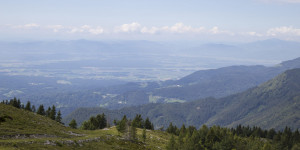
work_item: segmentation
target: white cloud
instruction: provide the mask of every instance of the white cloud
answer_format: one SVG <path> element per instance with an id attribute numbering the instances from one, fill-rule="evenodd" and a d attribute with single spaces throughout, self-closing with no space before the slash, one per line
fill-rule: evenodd
<path id="1" fill-rule="evenodd" d="M 120 26 L 115 28 L 115 32 L 128 32 L 126 33 L 133 32 L 139 32 L 141 28 L 141 25 L 139 23 L 135 22 L 134 22 L 130 24 L 124 24 Z"/>
<path id="2" fill-rule="evenodd" d="M 70 27 L 70 29 L 69 33 L 88 33 L 92 34 L 97 35 L 104 33 L 104 29 L 102 27 L 98 26 L 94 28 L 88 25 L 84 25 L 80 27 Z"/>
<path id="3" fill-rule="evenodd" d="M 189 32 L 196 33 L 204 31 L 204 27 L 194 28 L 190 26 L 187 26 L 182 23 L 176 23 L 176 24 L 170 27 L 167 26 L 163 27 L 162 26 L 162 31 L 164 31 L 174 33 L 185 33 Z"/>
<path id="4" fill-rule="evenodd" d="M 245 35 L 252 36 L 261 37 L 265 36 L 263 34 L 251 31 L 252 32 L 245 32 L 241 33 L 241 35 Z"/>
<path id="5" fill-rule="evenodd" d="M 215 34 L 223 34 L 234 35 L 234 33 L 230 31 L 222 30 L 218 29 L 220 28 L 216 26 L 209 30 L 210 33 Z"/>
<path id="6" fill-rule="evenodd" d="M 105 31 L 104 30 L 102 27 L 95 27 L 97 28 L 93 28 L 89 29 L 89 33 L 94 34 L 96 35 L 101 34 Z"/>
<path id="7" fill-rule="evenodd" d="M 157 27 L 152 27 L 150 28 L 144 27 L 141 29 L 141 33 L 155 34 L 155 33 L 159 32 L 160 29 Z"/>
<path id="8" fill-rule="evenodd" d="M 190 26 L 187 26 L 182 23 L 177 23 L 172 26 L 155 27 L 155 26 L 148 28 L 150 27 L 143 27 L 138 23 L 134 23 L 136 22 L 129 24 L 125 24 L 115 29 L 117 30 L 114 31 L 118 32 L 122 31 L 123 32 L 137 32 L 145 34 L 149 34 L 164 33 L 198 33 L 203 32 L 205 28 L 204 27 L 194 28 Z"/>
<path id="9" fill-rule="evenodd" d="M 199 27 L 193 27 L 180 22 L 173 25 L 167 26 L 142 26 L 140 23 L 134 22 L 133 23 L 125 24 L 106 30 L 100 26 L 92 26 L 87 24 L 80 26 L 74 26 L 52 25 L 40 25 L 35 23 L 31 23 L 22 25 L 12 25 L 10 24 L 0 25 L 1 32 L 8 32 L 16 30 L 22 35 L 22 29 L 26 35 L 29 31 L 35 34 L 40 32 L 45 33 L 73 34 L 77 36 L 85 35 L 83 36 L 92 35 L 98 35 L 108 33 L 104 35 L 113 36 L 119 36 L 114 34 L 124 33 L 144 35 L 147 36 L 147 34 L 150 36 L 155 34 L 163 36 L 173 36 L 169 34 L 176 34 L 185 36 L 189 36 L 194 37 L 195 35 L 198 37 L 219 37 L 234 36 L 234 38 L 238 38 L 242 37 L 247 38 L 269 38 L 290 39 L 299 40 L 300 36 L 300 28 L 296 28 L 291 26 L 287 26 L 277 27 L 271 28 L 264 31 L 239 31 L 241 32 L 235 31 L 235 32 L 227 30 L 222 29 L 217 26 L 211 28 Z"/>
<path id="10" fill-rule="evenodd" d="M 80 27 L 82 28 L 80 29 L 84 30 L 88 30 L 92 27 L 88 25 L 84 25 Z"/>
<path id="11" fill-rule="evenodd" d="M 28 24 L 22 25 L 12 26 L 13 28 L 22 29 L 31 29 L 40 27 L 40 25 L 33 23 Z"/>
<path id="12" fill-rule="evenodd" d="M 61 25 L 49 25 L 45 27 L 53 30 L 53 32 L 60 32 L 58 31 L 65 28 Z"/>
<path id="13" fill-rule="evenodd" d="M 34 23 L 30 23 L 32 24 L 25 24 L 24 27 L 27 28 L 32 28 L 39 27 L 39 25 Z"/>
<path id="14" fill-rule="evenodd" d="M 283 27 L 272 28 L 267 31 L 267 35 L 270 36 L 279 36 L 283 35 L 288 36 L 300 36 L 300 29 L 296 28 L 283 26 Z"/>

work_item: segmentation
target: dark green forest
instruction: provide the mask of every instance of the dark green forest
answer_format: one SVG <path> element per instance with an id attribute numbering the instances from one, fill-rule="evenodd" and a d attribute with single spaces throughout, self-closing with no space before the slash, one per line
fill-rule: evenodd
<path id="1" fill-rule="evenodd" d="M 198 130 L 192 126 L 186 127 L 183 124 L 181 128 L 178 128 L 170 123 L 169 127 L 167 128 L 166 132 L 171 133 L 172 135 L 168 144 L 167 147 L 168 150 L 207 150 L 205 149 L 214 150 L 230 150 L 234 149 L 241 150 L 300 150 L 300 135 L 298 129 L 296 131 L 292 131 L 289 127 L 285 127 L 284 131 L 277 131 L 273 129 L 267 130 L 263 130 L 259 127 L 247 127 L 239 125 L 235 128 L 231 128 L 231 129 L 218 126 L 206 127 L 208 126 L 204 125 Z"/>

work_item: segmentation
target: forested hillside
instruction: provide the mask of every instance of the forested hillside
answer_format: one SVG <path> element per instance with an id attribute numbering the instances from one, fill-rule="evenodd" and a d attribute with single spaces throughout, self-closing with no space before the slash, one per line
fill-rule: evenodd
<path id="1" fill-rule="evenodd" d="M 218 99 L 212 98 L 207 98 L 185 103 L 152 104 L 149 104 L 138 107 L 130 107 L 117 110 L 111 110 L 100 108 L 81 108 L 75 111 L 64 119 L 65 123 L 69 121 L 73 118 L 78 118 L 78 122 L 81 122 L 91 116 L 96 114 L 105 113 L 113 119 L 118 118 L 116 114 L 125 114 L 133 118 L 135 114 L 142 114 L 142 116 L 147 117 L 154 123 L 156 128 L 165 127 L 171 122 L 178 126 L 184 123 L 187 125 L 191 125 L 199 127 L 203 124 L 229 126 L 234 126 L 238 124 L 251 125 L 258 125 L 267 129 L 271 128 L 282 129 L 287 125 L 291 126 L 292 129 L 296 129 L 300 127 L 299 116 L 300 112 L 299 111 L 300 81 L 299 83 L 300 75 L 300 69 L 293 69 L 285 72 L 273 79 L 259 86 L 240 93 L 223 98 Z"/>
<path id="2" fill-rule="evenodd" d="M 255 88 L 242 93 L 221 99 L 223 101 L 230 103 L 221 111 L 220 111 L 213 117 L 208 121 L 208 124 L 212 125 L 214 124 L 227 125 L 234 126 L 241 123 L 251 125 L 256 125 L 265 128 L 272 128 L 283 129 L 285 125 L 288 125 L 294 129 L 296 129 L 300 127 L 300 84 L 300 69 L 296 69 L 292 70 L 289 70 L 273 79 Z"/>

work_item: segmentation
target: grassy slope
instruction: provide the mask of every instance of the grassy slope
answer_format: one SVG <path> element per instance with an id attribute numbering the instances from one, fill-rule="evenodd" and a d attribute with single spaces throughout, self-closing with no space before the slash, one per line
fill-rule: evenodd
<path id="1" fill-rule="evenodd" d="M 142 130 L 138 128 L 138 134 L 139 142 L 133 142 L 123 139 L 118 133 L 114 126 L 106 130 L 84 131 L 86 130 L 72 129 L 68 128 L 48 118 L 23 110 L 17 109 L 13 107 L 1 104 L 0 105 L 0 116 L 9 116 L 13 119 L 5 119 L 5 122 L 0 123 L 0 149 L 70 149 L 159 149 L 163 149 L 168 142 L 169 138 L 169 134 L 159 131 L 147 131 L 147 138 L 145 143 L 141 142 L 142 136 Z M 78 135 L 73 135 L 72 133 L 80 134 Z"/>

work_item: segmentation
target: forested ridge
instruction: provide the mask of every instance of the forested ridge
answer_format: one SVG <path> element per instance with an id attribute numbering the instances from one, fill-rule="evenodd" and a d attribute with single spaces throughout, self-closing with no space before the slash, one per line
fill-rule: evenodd
<path id="1" fill-rule="evenodd" d="M 78 123 L 80 124 L 91 116 L 104 113 L 111 118 L 120 119 L 124 115 L 133 118 L 136 114 L 140 114 L 144 117 L 148 117 L 154 124 L 156 129 L 163 127 L 165 128 L 172 122 L 179 127 L 181 124 L 192 125 L 196 127 L 201 127 L 204 123 L 210 126 L 214 125 L 218 125 L 230 127 L 234 127 L 240 124 L 254 126 L 260 126 L 261 128 L 268 129 L 274 128 L 278 130 L 283 130 L 287 125 L 294 129 L 300 128 L 300 122 L 298 118 L 300 118 L 300 80 L 300 69 L 292 69 L 294 70 L 289 70 L 266 82 L 256 87 L 240 93 L 223 98 L 218 99 L 214 98 L 207 98 L 185 103 L 152 104 L 124 108 L 117 110 L 110 110 L 103 108 L 80 108 L 75 111 L 63 119 L 64 122 L 69 122 L 73 118 L 77 118 Z"/>

